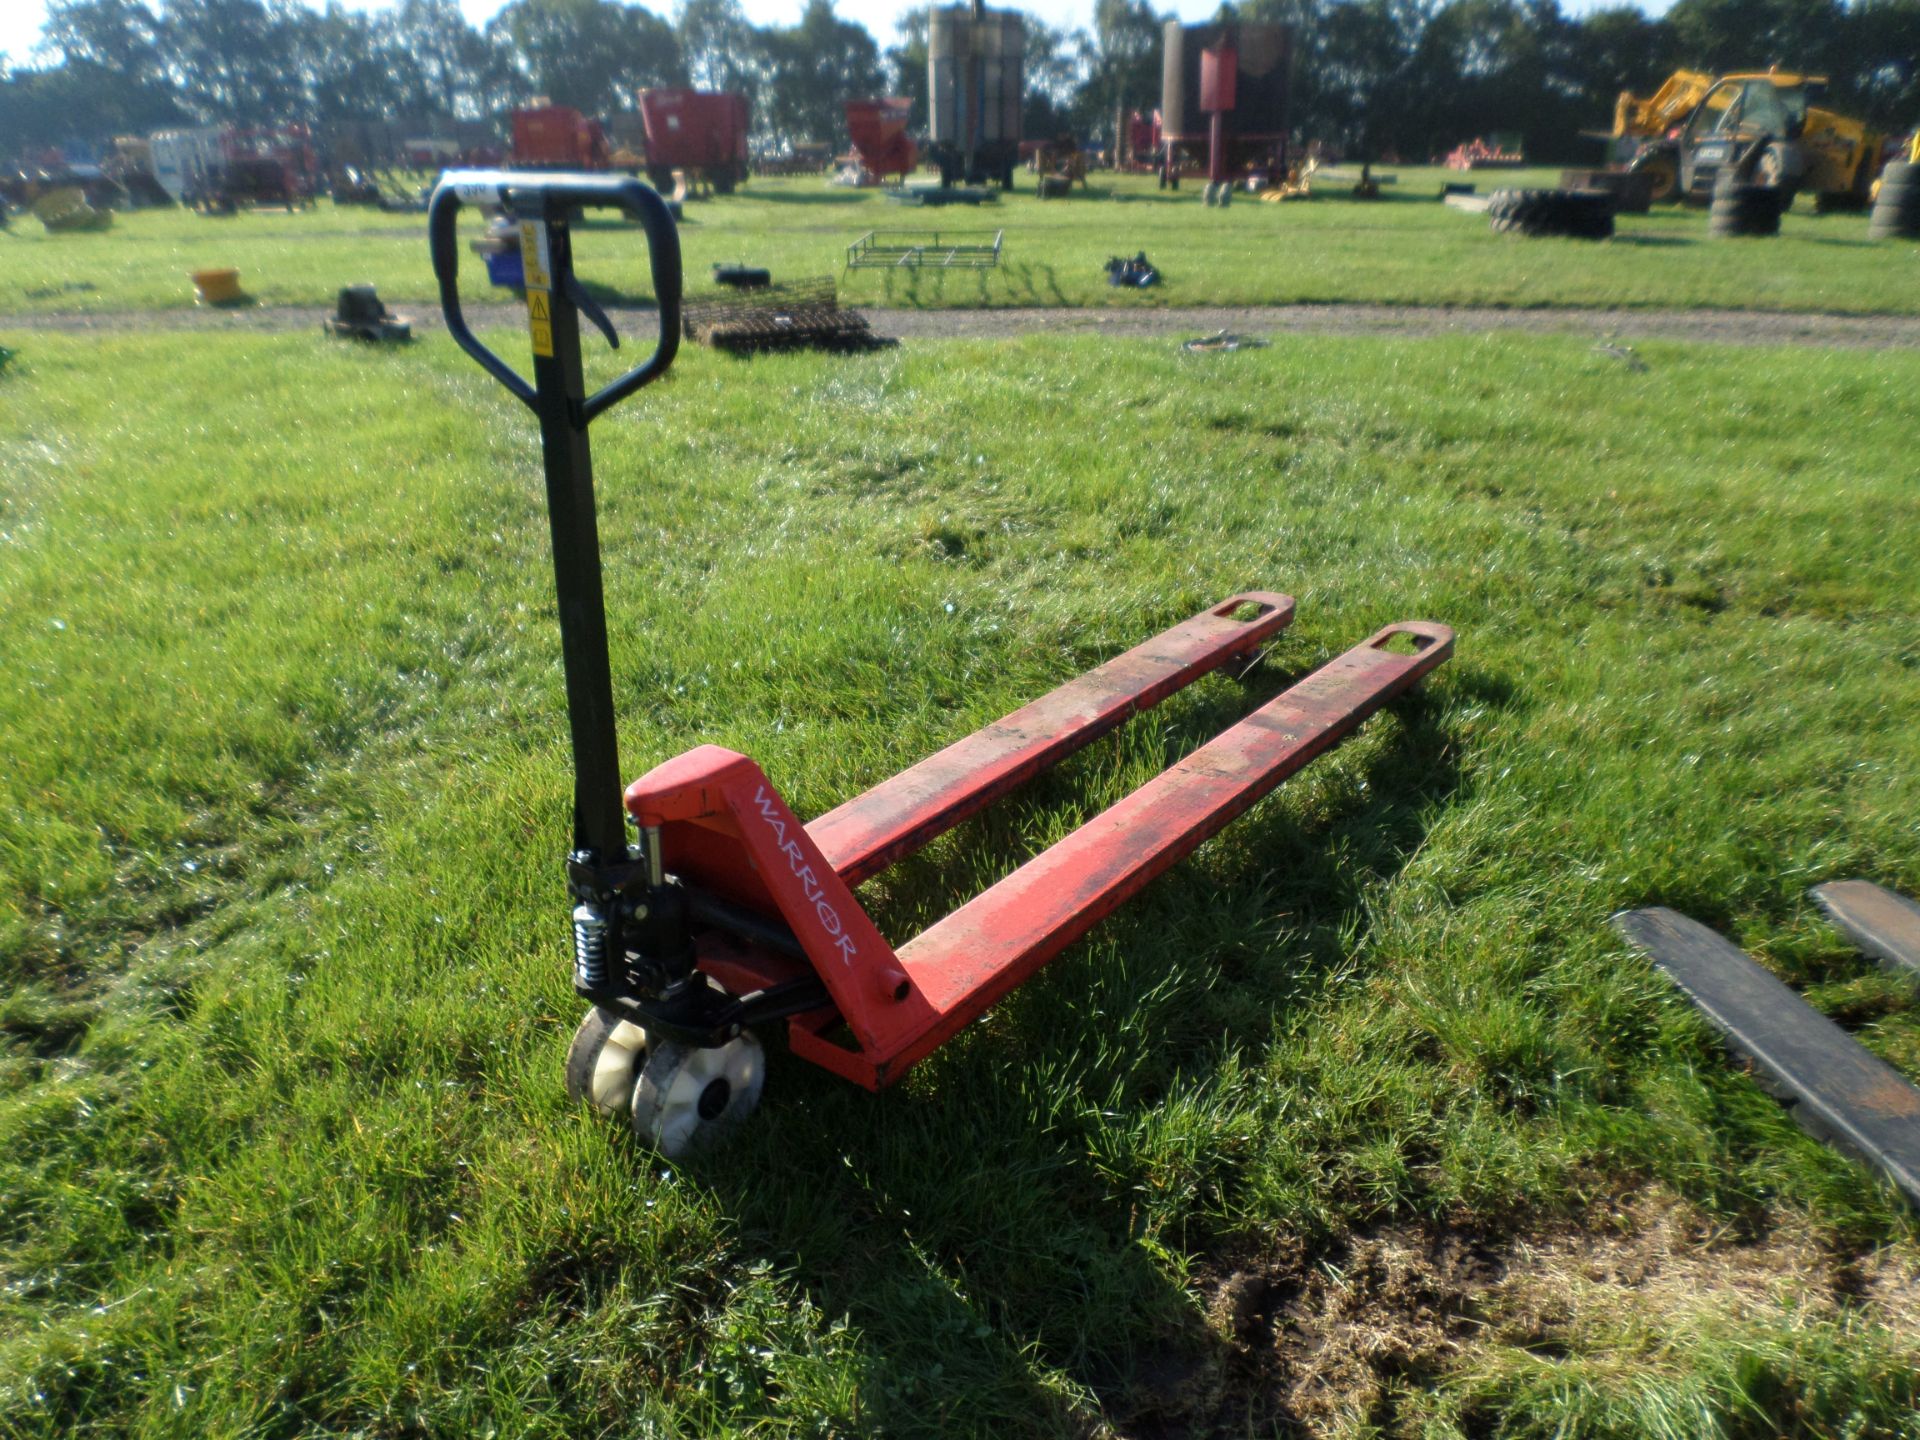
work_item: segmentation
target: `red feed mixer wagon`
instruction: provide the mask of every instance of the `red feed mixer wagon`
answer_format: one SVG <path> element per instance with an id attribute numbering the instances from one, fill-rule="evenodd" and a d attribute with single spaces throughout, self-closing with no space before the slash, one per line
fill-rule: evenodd
<path id="1" fill-rule="evenodd" d="M 538 105 L 513 111 L 511 161 L 516 168 L 541 169 L 596 170 L 607 168 L 608 150 L 601 124 L 572 107 L 560 105 Z"/>
<path id="2" fill-rule="evenodd" d="M 911 100 L 904 98 L 891 97 L 847 101 L 845 110 L 854 157 L 864 173 L 878 183 L 890 177 L 904 179 L 919 163 L 918 149 L 907 133 L 911 115 Z"/>
<path id="3" fill-rule="evenodd" d="M 1292 598 L 1262 591 L 1230 596 L 813 819 L 803 822 L 752 758 L 707 744 L 660 763 L 622 788 L 588 431 L 594 418 L 666 373 L 680 342 L 681 265 L 677 227 L 659 195 L 630 177 L 457 170 L 443 175 L 429 208 L 431 253 L 449 334 L 539 420 L 574 771 L 573 837 L 565 858 L 575 992 L 589 1007 L 566 1056 L 566 1086 L 575 1100 L 628 1117 L 637 1136 L 671 1156 L 744 1118 L 758 1102 L 766 1067 L 756 1028 L 784 1026 L 791 1053 L 874 1091 L 893 1083 L 1153 880 L 1449 658 L 1454 632 L 1424 620 L 1393 623 L 1340 654 L 905 943 L 891 943 L 865 911 L 855 889 L 1126 720 L 1216 670 L 1247 665 L 1293 618 Z M 573 274 L 570 217 L 592 207 L 622 210 L 646 232 L 657 310 L 658 344 L 641 366 L 589 394 L 583 380 L 579 322 L 584 315 L 617 347 L 614 327 Z M 462 204 L 502 211 L 519 228 L 532 355 L 531 382 L 479 341 L 461 318 L 455 219 Z"/>
<path id="4" fill-rule="evenodd" d="M 748 152 L 749 108 L 746 97 L 735 93 L 676 88 L 641 90 L 639 102 L 645 132 L 648 176 L 657 190 L 671 190 L 676 169 L 692 180 L 704 180 L 719 194 L 731 193 L 749 174 Z"/>

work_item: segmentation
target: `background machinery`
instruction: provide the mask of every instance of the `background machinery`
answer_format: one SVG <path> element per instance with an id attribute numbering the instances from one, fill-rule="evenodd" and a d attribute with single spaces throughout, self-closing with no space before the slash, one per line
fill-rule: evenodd
<path id="1" fill-rule="evenodd" d="M 1702 72 L 1677 70 L 1651 98 L 1623 92 L 1617 102 L 1612 133 L 1616 161 L 1651 177 L 1651 198 L 1656 202 L 1675 199 L 1704 204 L 1712 194 L 1716 173 L 1760 139 L 1768 140 L 1754 171 L 1758 183 L 1815 194 L 1817 210 L 1864 209 L 1879 162 L 1882 139 L 1862 122 L 1813 104 L 1825 96 L 1827 78 L 1774 71 L 1713 77 Z"/>
<path id="2" fill-rule="evenodd" d="M 911 100 L 892 97 L 845 101 L 845 111 L 854 160 L 862 174 L 862 183 L 881 183 L 889 177 L 904 180 L 918 164 L 918 149 L 907 133 L 911 115 Z"/>
<path id="3" fill-rule="evenodd" d="M 938 168 L 942 185 L 997 183 L 1009 191 L 1020 159 L 1025 39 L 1024 17 L 1018 11 L 989 9 L 977 1 L 970 7 L 952 6 L 931 11 L 928 50 L 930 112 L 929 157 Z"/>
<path id="4" fill-rule="evenodd" d="M 1162 134 L 1162 188 L 1177 188 L 1182 171 L 1205 168 L 1208 203 L 1223 202 L 1236 178 L 1256 170 L 1282 176 L 1287 172 L 1288 116 L 1292 55 L 1292 30 L 1282 25 L 1234 22 L 1191 25 L 1168 19 L 1164 31 L 1160 126 Z"/>
<path id="5" fill-rule="evenodd" d="M 640 91 L 639 106 L 644 126 L 647 173 L 655 187 L 665 192 L 674 190 L 674 171 L 681 171 L 691 185 L 708 184 L 716 194 L 728 194 L 749 177 L 748 136 L 750 112 L 746 97 L 737 93 L 676 88 L 657 88 Z"/>
<path id="6" fill-rule="evenodd" d="M 608 168 L 608 146 L 601 124 L 571 106 L 539 104 L 513 111 L 511 122 L 512 133 L 511 162 L 516 167 L 526 169 L 597 170 Z"/>

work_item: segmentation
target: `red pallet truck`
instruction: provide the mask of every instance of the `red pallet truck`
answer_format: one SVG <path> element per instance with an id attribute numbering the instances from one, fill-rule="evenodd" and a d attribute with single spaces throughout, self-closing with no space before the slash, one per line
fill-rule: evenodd
<path id="1" fill-rule="evenodd" d="M 625 177 L 450 171 L 431 200 L 429 235 L 446 323 L 454 340 L 538 416 L 542 438 L 575 773 L 573 843 L 565 864 L 572 905 L 575 989 L 591 1006 L 567 1056 L 567 1086 L 577 1100 L 629 1114 L 637 1134 L 670 1156 L 752 1111 L 763 1083 L 763 1054 L 752 1027 L 784 1019 L 793 1052 L 873 1090 L 893 1082 L 1178 860 L 1449 657 L 1453 632 L 1428 621 L 1393 624 L 1307 677 L 897 950 L 875 928 L 852 889 L 1128 718 L 1228 662 L 1247 661 L 1293 618 L 1293 599 L 1263 592 L 1232 596 L 805 824 L 749 757 L 707 744 L 659 765 L 626 788 L 622 804 L 587 428 L 595 416 L 665 373 L 678 345 L 681 267 L 676 227 L 661 199 Z M 578 317 L 583 311 L 617 347 L 613 328 L 572 274 L 568 216 L 591 207 L 622 209 L 645 230 L 658 308 L 658 347 L 642 366 L 589 396 L 582 380 Z M 519 223 L 526 277 L 534 379 L 527 381 L 475 338 L 462 319 L 457 286 L 456 212 L 463 204 L 499 209 Z"/>

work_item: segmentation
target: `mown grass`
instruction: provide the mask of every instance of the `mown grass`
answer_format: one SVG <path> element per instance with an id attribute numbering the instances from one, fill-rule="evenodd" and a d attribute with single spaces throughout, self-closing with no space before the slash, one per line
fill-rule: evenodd
<path id="1" fill-rule="evenodd" d="M 1205 1308 L 1206 1276 L 1288 1241 L 1316 1249 L 1386 1222 L 1492 1237 L 1664 1193 L 1750 1241 L 1792 1224 L 1835 1259 L 1920 1267 L 1915 1219 L 1863 1172 L 1801 1135 L 1604 923 L 1619 906 L 1664 901 L 1727 930 L 1910 1075 L 1920 1075 L 1915 995 L 1840 944 L 1803 897 L 1808 884 L 1853 873 L 1920 888 L 1917 586 L 1904 552 L 1920 358 L 1739 351 L 1648 344 L 1642 374 L 1571 339 L 1314 340 L 1204 360 L 1149 343 L 940 344 L 866 358 L 724 362 L 703 353 L 596 429 L 625 768 L 634 773 L 700 740 L 748 751 L 807 816 L 1224 593 L 1261 585 L 1297 594 L 1301 613 L 1261 673 L 1204 683 L 868 889 L 868 903 L 900 939 L 1275 689 L 1393 618 L 1421 615 L 1459 627 L 1459 657 L 1351 746 L 1311 768 L 886 1095 L 868 1096 L 775 1050 L 763 1109 L 730 1147 L 670 1166 L 564 1101 L 559 1064 L 573 1023 L 559 866 L 570 788 L 537 465 L 528 417 L 441 340 L 383 353 L 295 336 L 31 338 L 0 386 L 0 736 L 0 1034 L 0 1432 L 33 1435 L 1130 1434 L 1284 1424 L 1289 1413 Z M 1920 1327 L 1883 1308 L 1678 1306 L 1656 1288 L 1528 1339 L 1493 1329 L 1454 1364 L 1392 1375 L 1347 1431 L 1442 1435 L 1911 1434 Z"/>
<path id="2" fill-rule="evenodd" d="M 1240 203 L 1223 212 L 1203 208 L 1196 185 L 1163 195 L 1147 177 L 1097 177 L 1089 197 L 1041 203 L 1026 189 L 994 205 L 931 210 L 899 207 L 870 192 L 835 189 L 813 179 L 756 181 L 736 196 L 689 204 L 681 233 L 691 278 L 702 281 L 713 263 L 741 261 L 768 266 L 784 281 L 835 274 L 852 302 L 922 307 L 1267 304 L 1347 301 L 1434 305 L 1692 307 L 1911 314 L 1920 309 L 1913 244 L 1867 241 L 1863 216 L 1814 217 L 1804 202 L 1776 241 L 1709 241 L 1703 212 L 1672 209 L 1620 219 L 1617 238 L 1604 244 L 1495 236 L 1484 219 L 1436 203 L 1441 181 L 1463 179 L 1457 172 L 1408 167 L 1379 203 L 1354 202 L 1336 182 L 1309 204 Z M 209 219 L 179 211 L 126 214 L 105 234 L 49 236 L 29 217 L 0 235 L 0 315 L 180 308 L 194 303 L 188 271 L 234 265 L 248 294 L 268 305 L 330 305 L 340 285 L 370 280 L 387 299 L 417 305 L 433 300 L 421 217 L 335 209 L 324 201 L 312 212 Z M 875 230 L 1005 231 L 1003 261 L 990 271 L 843 270 L 849 243 Z M 606 222 L 581 232 L 582 273 L 615 299 L 647 300 L 651 294 L 637 234 Z M 1119 291 L 1105 284 L 1105 260 L 1143 250 L 1162 268 L 1164 283 L 1150 291 Z M 504 298 L 463 245 L 460 262 L 469 299 Z M 1467 177 L 1483 191 L 1515 182 L 1552 183 L 1553 172 L 1482 173 Z"/>

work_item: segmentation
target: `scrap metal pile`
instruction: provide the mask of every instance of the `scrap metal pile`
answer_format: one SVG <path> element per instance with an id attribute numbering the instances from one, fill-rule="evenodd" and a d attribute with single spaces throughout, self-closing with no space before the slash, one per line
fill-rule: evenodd
<path id="1" fill-rule="evenodd" d="M 885 348 L 898 342 L 873 333 L 864 314 L 839 305 L 836 282 L 830 276 L 812 280 L 739 289 L 688 299 L 683 307 L 683 333 L 686 339 L 736 354 L 806 349 L 846 352 Z"/>

